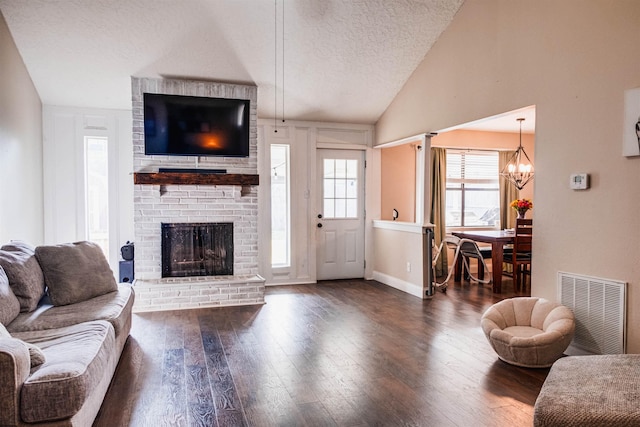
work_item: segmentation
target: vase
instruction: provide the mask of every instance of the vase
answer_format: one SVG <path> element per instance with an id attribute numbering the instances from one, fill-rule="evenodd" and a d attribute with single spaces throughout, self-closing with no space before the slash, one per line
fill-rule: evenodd
<path id="1" fill-rule="evenodd" d="M 525 215 L 527 211 L 527 209 L 518 209 L 517 211 L 518 213 L 517 218 L 520 219 L 525 219 Z"/>

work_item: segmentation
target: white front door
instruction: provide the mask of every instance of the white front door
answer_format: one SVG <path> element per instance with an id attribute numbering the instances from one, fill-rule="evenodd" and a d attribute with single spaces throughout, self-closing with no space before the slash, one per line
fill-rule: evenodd
<path id="1" fill-rule="evenodd" d="M 318 149 L 318 195 L 316 225 L 317 233 L 317 280 L 360 278 L 364 277 L 364 152 L 355 150 L 340 150 Z"/>

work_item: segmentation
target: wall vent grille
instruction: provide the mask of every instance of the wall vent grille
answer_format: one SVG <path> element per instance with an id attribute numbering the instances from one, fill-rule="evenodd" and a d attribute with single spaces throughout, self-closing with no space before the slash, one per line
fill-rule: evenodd
<path id="1" fill-rule="evenodd" d="M 574 338 L 568 352 L 578 354 L 620 354 L 625 353 L 626 335 L 626 282 L 584 276 L 571 273 L 558 272 L 558 290 L 560 302 L 573 310 L 576 320 L 576 329 Z"/>

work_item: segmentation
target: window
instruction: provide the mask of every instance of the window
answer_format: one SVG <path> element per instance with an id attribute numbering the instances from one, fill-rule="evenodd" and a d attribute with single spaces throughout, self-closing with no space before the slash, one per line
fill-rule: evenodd
<path id="1" fill-rule="evenodd" d="M 324 159 L 323 190 L 323 213 L 325 218 L 358 218 L 358 161 L 347 159 Z"/>
<path id="2" fill-rule="evenodd" d="M 286 267 L 290 265 L 290 189 L 289 145 L 283 145 L 271 144 L 271 199 L 272 263 L 272 267 Z"/>
<path id="3" fill-rule="evenodd" d="M 108 188 L 108 141 L 106 137 L 85 137 L 85 177 L 86 229 L 87 240 L 97 243 L 102 249 L 108 260 L 109 257 L 109 210 L 108 199 L 109 195 Z"/>
<path id="4" fill-rule="evenodd" d="M 446 227 L 499 227 L 500 217 L 499 172 L 499 162 L 498 153 L 494 151 L 475 151 L 447 150 L 446 209 Z"/>

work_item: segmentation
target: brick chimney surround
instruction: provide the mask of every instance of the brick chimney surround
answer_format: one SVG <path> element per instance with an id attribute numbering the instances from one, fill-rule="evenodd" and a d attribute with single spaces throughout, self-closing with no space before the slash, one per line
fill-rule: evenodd
<path id="1" fill-rule="evenodd" d="M 264 304 L 264 279 L 258 275 L 258 229 L 257 141 L 256 86 L 173 79 L 138 78 L 132 77 L 134 201 L 135 262 L 135 279 L 136 302 L 133 310 L 140 312 L 221 306 Z M 144 155 L 143 93 L 152 93 L 250 100 L 250 154 L 246 158 Z M 162 278 L 161 261 L 161 223 L 218 223 L 233 222 L 233 276 L 206 276 Z M 187 169 L 226 169 L 228 174 L 214 178 L 193 173 L 175 181 L 171 175 L 158 174 L 158 168 Z"/>

